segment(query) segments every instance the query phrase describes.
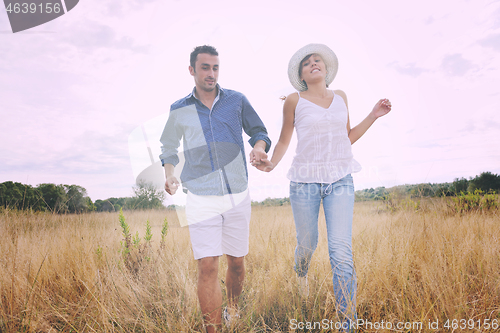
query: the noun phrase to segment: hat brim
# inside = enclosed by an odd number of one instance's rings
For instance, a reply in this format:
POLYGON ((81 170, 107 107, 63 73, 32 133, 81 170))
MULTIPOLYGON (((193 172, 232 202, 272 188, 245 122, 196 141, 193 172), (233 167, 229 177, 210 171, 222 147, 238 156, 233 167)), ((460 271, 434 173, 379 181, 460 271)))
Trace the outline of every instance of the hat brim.
POLYGON ((299 70, 300 62, 307 56, 311 54, 319 54, 325 63, 327 72, 325 79, 326 85, 330 85, 337 73, 338 69, 338 59, 334 52, 327 46, 323 44, 308 44, 297 51, 292 57, 289 62, 288 69, 288 74, 290 82, 295 89, 299 91, 304 91, 308 89, 304 82, 300 79, 299 70))

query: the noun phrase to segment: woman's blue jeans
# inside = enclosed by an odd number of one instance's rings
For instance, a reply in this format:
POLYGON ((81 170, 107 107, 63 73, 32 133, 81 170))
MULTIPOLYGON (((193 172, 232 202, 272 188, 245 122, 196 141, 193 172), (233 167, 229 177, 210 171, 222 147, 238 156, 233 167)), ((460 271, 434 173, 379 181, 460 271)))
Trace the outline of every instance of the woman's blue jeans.
POLYGON ((290 182, 290 200, 293 212, 297 236, 297 244, 295 252, 295 271, 299 277, 306 276, 312 255, 318 244, 318 218, 320 205, 322 201, 326 221, 329 257, 333 275, 333 289, 337 304, 337 308, 344 318, 356 322, 355 302, 356 292, 356 278, 352 250, 352 226, 354 199, 354 188, 352 178, 350 174, 334 183, 304 183, 290 182))

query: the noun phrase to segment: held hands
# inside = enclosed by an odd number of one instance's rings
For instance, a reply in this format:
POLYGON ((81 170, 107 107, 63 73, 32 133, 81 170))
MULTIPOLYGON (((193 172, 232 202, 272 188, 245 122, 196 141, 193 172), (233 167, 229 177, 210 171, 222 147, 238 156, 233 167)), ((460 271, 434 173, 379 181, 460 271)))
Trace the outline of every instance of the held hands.
POLYGON ((273 170, 274 168, 274 166, 272 162, 267 159, 263 159, 260 164, 254 166, 258 169, 265 172, 269 172, 273 170))
POLYGON ((172 176, 167 178, 165 184, 165 188, 166 192, 170 194, 170 195, 174 195, 176 192, 179 186, 179 183, 175 176, 172 176))
POLYGON ((260 164, 263 159, 267 159, 267 155, 264 149, 260 146, 255 145, 249 155, 250 163, 253 166, 260 164))
POLYGON ((380 117, 385 115, 391 111, 392 106, 391 102, 387 99, 380 99, 375 105, 372 111, 371 110, 371 115, 376 119, 380 117))
POLYGON ((268 157, 263 148, 255 146, 252 150, 249 155, 250 159, 250 164, 260 170, 268 172, 272 170, 273 169, 273 165, 272 164, 267 158, 268 157))

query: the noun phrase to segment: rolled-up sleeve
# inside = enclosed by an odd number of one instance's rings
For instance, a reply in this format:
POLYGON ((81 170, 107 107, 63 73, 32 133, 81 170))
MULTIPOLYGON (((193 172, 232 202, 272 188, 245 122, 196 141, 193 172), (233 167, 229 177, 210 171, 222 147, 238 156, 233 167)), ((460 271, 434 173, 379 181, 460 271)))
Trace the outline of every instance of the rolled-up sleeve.
POLYGON ((245 96, 243 96, 242 103, 242 122, 243 128, 245 132, 250 138, 248 141, 253 148, 257 141, 262 140, 266 142, 266 147, 265 151, 268 152, 271 146, 271 141, 268 136, 268 133, 262 121, 245 96))
POLYGON ((180 141, 182 138, 182 131, 178 127, 176 123, 176 112, 171 110, 166 124, 160 139, 161 145, 161 153, 159 157, 163 166, 165 164, 171 164, 175 166, 179 163, 178 150, 179 145, 180 147, 180 141))

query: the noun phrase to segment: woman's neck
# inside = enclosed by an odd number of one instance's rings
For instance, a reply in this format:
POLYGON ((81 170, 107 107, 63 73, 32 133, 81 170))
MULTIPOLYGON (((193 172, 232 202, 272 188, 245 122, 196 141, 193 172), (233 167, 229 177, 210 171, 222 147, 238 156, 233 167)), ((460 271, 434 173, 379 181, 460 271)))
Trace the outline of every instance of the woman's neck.
POLYGON ((308 89, 306 90, 307 94, 313 96, 322 98, 325 97, 329 96, 329 92, 324 82, 317 82, 319 83, 314 83, 308 84, 308 89))

